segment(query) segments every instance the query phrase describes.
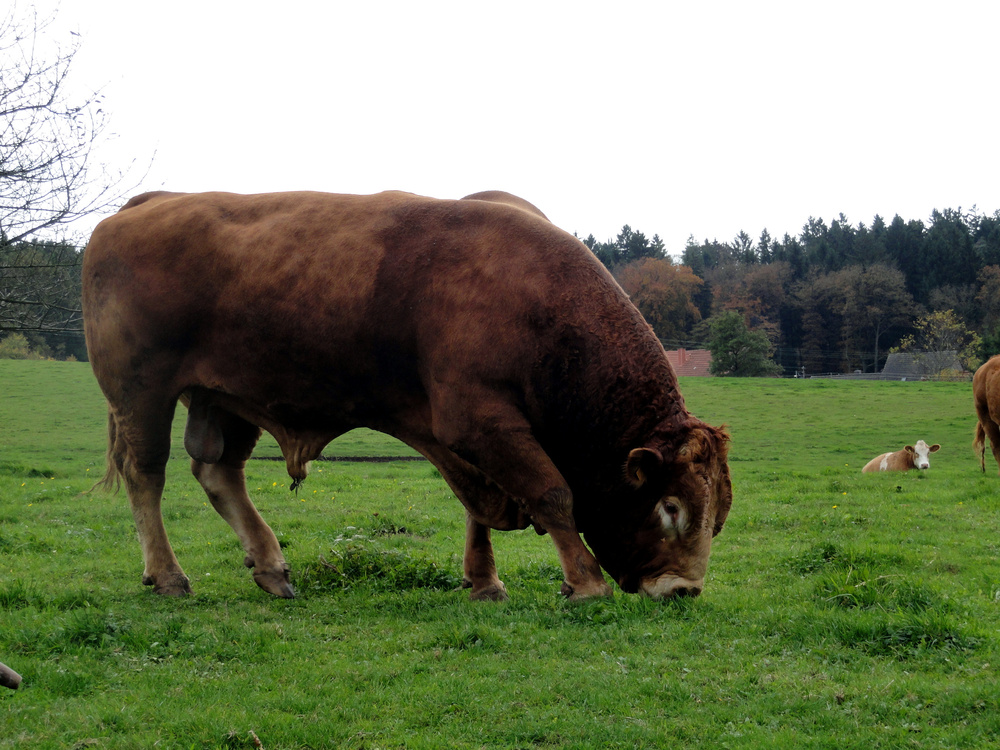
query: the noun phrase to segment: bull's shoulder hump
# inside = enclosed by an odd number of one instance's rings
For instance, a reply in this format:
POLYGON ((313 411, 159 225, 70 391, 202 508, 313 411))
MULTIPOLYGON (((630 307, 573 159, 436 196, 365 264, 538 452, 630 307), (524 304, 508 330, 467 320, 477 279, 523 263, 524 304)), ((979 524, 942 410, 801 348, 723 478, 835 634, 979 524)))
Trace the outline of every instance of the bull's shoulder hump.
POLYGON ((504 191, 496 190, 489 190, 475 193, 465 196, 460 200, 476 200, 503 204, 524 210, 537 216, 548 221, 548 217, 539 209, 535 205, 524 199, 504 191))
POLYGON ((183 196, 188 195, 187 193, 167 191, 151 191, 133 197, 126 202, 119 210, 120 212, 146 205, 152 205, 183 196))

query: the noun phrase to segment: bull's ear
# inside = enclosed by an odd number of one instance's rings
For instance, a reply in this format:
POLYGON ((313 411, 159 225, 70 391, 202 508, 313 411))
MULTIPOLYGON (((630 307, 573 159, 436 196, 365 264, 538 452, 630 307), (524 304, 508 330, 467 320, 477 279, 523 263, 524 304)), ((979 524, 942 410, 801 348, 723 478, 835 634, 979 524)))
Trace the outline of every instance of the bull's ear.
POLYGON ((730 475, 728 466, 724 466, 719 479, 718 503, 712 537, 716 536, 722 529, 730 511, 732 503, 732 491, 730 475))
POLYGON ((692 463, 704 458, 710 450, 712 445, 710 436, 706 430, 698 428, 691 430, 687 439, 679 449, 677 453, 677 457, 678 461, 686 463, 692 463))
POLYGON ((936 452, 940 449, 940 445, 939 444, 935 444, 931 446, 930 445, 929 452, 936 452))
POLYGON ((626 464, 626 475, 629 482, 636 488, 643 486, 653 474, 657 472, 663 465, 663 456, 658 450, 646 447, 634 449, 630 452, 626 464))

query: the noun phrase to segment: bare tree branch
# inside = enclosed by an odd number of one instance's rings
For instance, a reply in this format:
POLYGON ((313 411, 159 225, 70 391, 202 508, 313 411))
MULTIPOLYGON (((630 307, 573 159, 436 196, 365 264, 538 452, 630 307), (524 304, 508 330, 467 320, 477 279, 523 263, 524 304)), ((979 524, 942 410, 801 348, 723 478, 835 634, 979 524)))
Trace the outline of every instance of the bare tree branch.
POLYGON ((0 20, 0 339, 6 331, 64 332, 80 330, 82 319, 79 308, 79 249, 68 243, 37 239, 65 234, 65 227, 80 218, 117 209, 138 183, 128 180, 135 161, 115 170, 95 159, 97 148, 110 137, 100 89, 81 95, 71 91, 67 83, 82 37, 72 33, 65 39, 53 39, 53 15, 40 16, 34 6, 19 14, 16 4, 0 20))

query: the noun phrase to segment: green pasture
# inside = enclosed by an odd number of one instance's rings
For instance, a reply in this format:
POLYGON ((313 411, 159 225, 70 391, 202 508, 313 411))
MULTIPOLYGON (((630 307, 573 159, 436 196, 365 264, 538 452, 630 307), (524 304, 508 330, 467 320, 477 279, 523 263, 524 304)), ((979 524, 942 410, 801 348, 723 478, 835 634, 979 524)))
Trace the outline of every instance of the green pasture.
MULTIPOLYGON (((0 748, 264 748, 271 750, 334 748, 1000 748, 1000 479, 991 458, 983 475, 972 452, 973 415, 970 383, 844 382, 805 380, 686 379, 681 384, 689 409, 710 423, 729 425, 735 502, 726 527, 716 540, 705 591, 698 599, 659 603, 618 591, 612 600, 570 604, 558 595, 561 576, 552 542, 529 531, 494 534, 499 570, 512 597, 508 603, 473 603, 459 590, 464 513, 437 473, 425 461, 319 462, 296 495, 280 461, 254 460, 248 469, 252 495, 284 546, 299 597, 275 600, 253 584, 237 540, 192 480, 178 439, 169 471, 163 510, 174 547, 196 593, 182 600, 158 598, 140 584, 142 561, 126 498, 85 491, 104 473, 105 406, 86 363, 0 361, 0 659, 25 677, 21 690, 0 692, 0 748), (859 470, 874 455, 922 439, 941 445, 929 471, 863 476, 859 470)), ((357 431, 330 445, 329 455, 408 457, 413 451, 375 433, 357 431)), ((269 440, 258 453, 279 455, 269 440)))

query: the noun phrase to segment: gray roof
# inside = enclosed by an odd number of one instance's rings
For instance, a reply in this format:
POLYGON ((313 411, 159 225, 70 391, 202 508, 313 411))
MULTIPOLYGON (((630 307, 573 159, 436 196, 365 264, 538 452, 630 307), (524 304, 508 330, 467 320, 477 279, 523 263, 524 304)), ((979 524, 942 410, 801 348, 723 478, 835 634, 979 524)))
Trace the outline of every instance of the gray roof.
POLYGON ((938 376, 944 370, 964 371, 964 367, 958 358, 956 350, 949 351, 898 353, 890 353, 881 374, 897 378, 910 377, 914 378, 938 376))

